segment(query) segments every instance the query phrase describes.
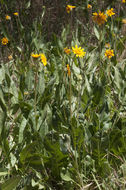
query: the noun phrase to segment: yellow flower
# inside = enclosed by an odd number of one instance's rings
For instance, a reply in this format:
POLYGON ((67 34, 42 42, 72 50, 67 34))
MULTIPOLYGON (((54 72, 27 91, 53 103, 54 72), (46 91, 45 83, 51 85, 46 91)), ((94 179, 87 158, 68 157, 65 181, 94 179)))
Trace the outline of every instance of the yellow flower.
POLYGON ((20 13, 17 12, 13 13, 15 16, 18 16, 19 14, 20 13))
POLYGON ((31 55, 33 58, 37 58, 40 57, 40 54, 36 54, 32 53, 31 55))
POLYGON ((41 58, 41 61, 45 67, 47 64, 47 59, 45 55, 44 54, 40 54, 41 58))
POLYGON ((87 6, 88 9, 92 9, 92 7, 89 3, 87 6))
POLYGON ((68 76, 70 76, 71 75, 70 68, 69 64, 67 64, 67 66, 68 76))
POLYGON ((110 59, 113 55, 114 57, 114 53, 113 50, 109 49, 107 49, 105 53, 105 56, 110 59))
POLYGON ((12 55, 9 55, 8 58, 10 61, 13 59, 12 55))
POLYGON ((126 24, 126 19, 122 19, 122 23, 125 24, 126 24))
POLYGON ((122 0, 122 3, 126 3, 126 0, 122 0))
POLYGON ((6 15, 5 18, 7 20, 11 20, 11 17, 8 15, 6 15))
POLYGON ((69 50, 66 46, 66 48, 64 48, 64 52, 67 54, 70 54, 70 48, 69 50))
POLYGON ((2 40, 2 44, 5 45, 8 43, 8 39, 5 37, 3 37, 2 40))
POLYGON ((113 12, 113 8, 112 8, 108 10, 107 9, 106 14, 111 17, 111 16, 116 14, 113 12))
POLYGON ((26 91, 25 90, 24 95, 28 95, 29 93, 30 92, 26 91))
POLYGON ((104 13, 100 11, 99 13, 95 13, 97 12, 93 13, 93 21, 99 25, 105 24, 104 23, 108 20, 105 18, 107 18, 105 14, 104 13))
POLYGON ((110 43, 106 43, 105 46, 106 48, 110 48, 110 43))
POLYGON ((83 51, 85 50, 80 47, 76 47, 78 46, 76 44, 75 47, 72 47, 73 52, 76 56, 77 57, 84 57, 86 53, 86 52, 83 51))
POLYGON ((73 11, 71 10, 77 6, 75 6, 67 5, 66 8, 67 13, 70 13, 70 11, 73 11))

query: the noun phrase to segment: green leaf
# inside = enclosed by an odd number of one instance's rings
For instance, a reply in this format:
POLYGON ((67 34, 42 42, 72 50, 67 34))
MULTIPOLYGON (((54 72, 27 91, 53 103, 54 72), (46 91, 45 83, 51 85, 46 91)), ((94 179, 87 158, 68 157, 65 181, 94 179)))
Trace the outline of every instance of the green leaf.
POLYGON ((65 174, 61 173, 61 177, 63 180, 68 182, 69 181, 73 181, 71 177, 70 178, 69 174, 65 174))
POLYGON ((23 132, 26 126, 27 122, 27 120, 23 117, 19 130, 19 142, 20 144, 23 140, 23 132))
POLYGON ((100 35, 98 29, 97 30, 96 26, 94 26, 94 31, 95 35, 99 41, 100 38, 100 35))
POLYGON ((88 93, 89 91, 89 95, 91 93, 91 89, 87 76, 85 74, 85 85, 87 88, 88 93))
POLYGON ((17 186, 21 179, 21 177, 19 176, 17 177, 11 178, 5 182, 5 183, 1 185, 1 190, 14 190, 17 186))
POLYGON ((2 129, 3 129, 6 117, 6 113, 1 110, 0 111, 0 134, 1 136, 2 129))
POLYGON ((12 81, 11 84, 10 89, 10 93, 14 94, 13 95, 13 99, 12 97, 13 100, 13 103, 17 103, 18 101, 18 93, 16 85, 14 81, 12 81))
POLYGON ((0 172, 0 176, 4 176, 8 175, 9 172, 7 171, 2 171, 4 172, 0 172))
POLYGON ((97 84, 94 88, 93 95, 93 99, 92 99, 95 105, 97 105, 101 102, 100 101, 104 94, 104 90, 102 85, 101 84, 97 84))
POLYGON ((28 1, 25 6, 26 10, 27 9, 31 6, 31 1, 28 1))
POLYGON ((26 77, 25 82, 27 86, 28 90, 29 91, 33 89, 34 83, 34 75, 32 70, 30 68, 29 70, 26 77))
POLYGON ((6 112, 7 109, 6 106, 4 99, 3 92, 1 88, 0 89, 0 105, 3 111, 6 112))
POLYGON ((35 142, 30 144, 29 144, 24 148, 20 154, 20 161, 22 164, 26 164, 28 163, 35 166, 36 165, 38 165, 40 168, 41 163, 42 165, 41 161, 40 156, 43 156, 39 154, 41 153, 37 153, 36 150, 37 142, 35 142))
POLYGON ((115 80, 114 81, 117 87, 120 89, 122 88, 122 78, 118 68, 116 67, 114 67, 115 73, 115 80))
POLYGON ((44 77, 42 72, 39 77, 39 81, 38 88, 39 93, 42 95, 45 89, 45 82, 44 77))
POLYGON ((2 84, 3 79, 4 81, 5 75, 5 71, 3 67, 1 68, 0 69, 0 84, 2 84))

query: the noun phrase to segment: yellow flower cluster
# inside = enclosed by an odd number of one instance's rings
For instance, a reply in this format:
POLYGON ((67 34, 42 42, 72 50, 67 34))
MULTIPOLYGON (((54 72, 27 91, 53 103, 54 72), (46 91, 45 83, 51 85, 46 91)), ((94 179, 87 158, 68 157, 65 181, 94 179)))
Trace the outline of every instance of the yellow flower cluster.
MULTIPOLYGON (((75 47, 72 47, 72 51, 76 56, 77 57, 84 57, 86 53, 86 51, 85 53, 83 48, 82 50, 82 48, 77 46, 76 44, 75 47)), ((64 47, 64 51, 68 56, 70 54, 71 50, 70 49, 66 47, 65 49, 64 47)))
POLYGON ((8 56, 9 61, 11 61, 13 58, 13 56, 11 55, 8 56))
POLYGON ((105 52, 105 56, 110 59, 110 58, 114 56, 114 51, 111 49, 107 49, 105 52))
POLYGON ((113 12, 113 8, 112 8, 106 11, 106 13, 107 15, 111 17, 112 16, 116 14, 113 12))
POLYGON ((11 17, 8 15, 6 15, 5 18, 7 20, 11 20, 11 17))
POLYGON ((47 59, 45 55, 46 54, 40 53, 42 54, 36 54, 32 53, 31 56, 34 58, 39 58, 40 56, 41 60, 41 61, 45 67, 47 64, 47 59))
POLYGON ((110 43, 106 43, 105 46, 106 48, 110 48, 110 43))
POLYGON ((125 24, 126 24, 126 19, 122 19, 122 23, 125 24))
POLYGON ((92 7, 89 3, 87 6, 88 9, 92 9, 92 7))
POLYGON ((40 57, 40 54, 36 54, 32 53, 31 55, 33 58, 37 58, 40 57))
POLYGON ((1 40, 3 45, 7 45, 8 41, 9 40, 5 37, 3 37, 2 40, 1 40))
POLYGON ((41 61, 45 67, 47 64, 47 60, 46 56, 42 53, 41 55, 40 53, 41 61))
POLYGON ((83 48, 82 50, 82 48, 77 46, 76 44, 75 47, 72 47, 73 52, 76 56, 77 57, 84 57, 86 53, 86 51, 85 53, 83 48))
POLYGON ((20 13, 17 12, 13 13, 15 16, 19 16, 19 14, 20 13))
MULTIPOLYGON (((7 15, 5 17, 6 20, 11 20, 11 16, 7 15)), ((20 13, 17 12, 13 13, 13 15, 18 16, 19 14, 20 13)))
POLYGON ((26 91, 25 90, 24 95, 28 95, 29 93, 30 92, 26 91))
POLYGON ((104 14, 104 13, 100 11, 98 13, 94 12, 96 13, 93 13, 93 17, 92 17, 94 22, 99 25, 100 25, 104 24, 107 20, 107 16, 111 17, 111 16, 115 15, 115 12, 112 10, 114 10, 112 7, 110 10, 109 8, 106 12, 106 14, 104 14))
POLYGON ((76 8, 76 6, 68 5, 67 4, 66 9, 67 13, 71 13, 69 12, 72 11, 73 8, 76 8))
POLYGON ((107 16, 102 12, 100 10, 97 14, 96 12, 94 13, 93 14, 93 21, 99 25, 100 25, 104 24, 107 20, 107 16))
POLYGON ((126 3, 126 0, 122 0, 122 3, 126 3))
POLYGON ((70 53, 70 49, 66 47, 65 49, 64 47, 64 52, 69 55, 70 53))

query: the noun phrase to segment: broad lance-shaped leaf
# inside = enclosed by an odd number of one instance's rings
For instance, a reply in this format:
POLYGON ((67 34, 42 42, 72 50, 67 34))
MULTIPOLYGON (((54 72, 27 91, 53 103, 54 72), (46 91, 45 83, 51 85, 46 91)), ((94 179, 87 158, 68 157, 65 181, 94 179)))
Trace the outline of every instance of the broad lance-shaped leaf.
POLYGON ((99 41, 100 38, 100 35, 98 30, 94 25, 94 31, 95 35, 99 41))
POLYGON ((1 110, 0 111, 0 134, 1 136, 2 129, 3 129, 6 117, 6 113, 1 110))
POLYGON ((0 90, 0 105, 3 111, 6 112, 7 110, 6 105, 4 99, 3 93, 1 87, 0 90))
POLYGON ((42 95, 45 89, 45 84, 44 75, 43 77, 44 73, 41 73, 39 77, 39 81, 38 88, 39 93, 42 95))
POLYGON ((21 177, 20 176, 16 176, 18 177, 11 178, 3 183, 1 186, 1 190, 14 190, 17 186, 21 179, 21 177))
POLYGON ((118 88, 119 89, 123 88, 122 87, 122 78, 118 68, 116 67, 114 67, 115 72, 114 81, 116 85, 118 88))
POLYGON ((2 84, 2 82, 5 78, 5 70, 2 66, 2 68, 0 68, 0 84, 2 84))
POLYGON ((0 134, 1 136, 2 129, 3 129, 7 114, 7 110, 4 99, 2 90, 0 88, 0 108, 1 106, 0 111, 0 134))
POLYGON ((63 180, 68 182, 69 181, 73 181, 69 174, 70 173, 65 174, 61 173, 61 177, 63 180))
POLYGON ((90 84, 88 80, 87 76, 85 76, 85 86, 87 87, 87 91, 90 93, 91 93, 91 89, 90 84))
POLYGON ((9 171, 5 169, 1 168, 0 169, 0 177, 3 176, 5 176, 9 174, 9 171))
POLYGON ((26 86, 27 84, 28 91, 32 90, 34 86, 34 75, 32 70, 30 69, 27 74, 25 80, 26 86))
POLYGON ((23 117, 21 124, 19 128, 19 143, 21 143, 23 139, 23 133, 27 123, 27 120, 23 117))

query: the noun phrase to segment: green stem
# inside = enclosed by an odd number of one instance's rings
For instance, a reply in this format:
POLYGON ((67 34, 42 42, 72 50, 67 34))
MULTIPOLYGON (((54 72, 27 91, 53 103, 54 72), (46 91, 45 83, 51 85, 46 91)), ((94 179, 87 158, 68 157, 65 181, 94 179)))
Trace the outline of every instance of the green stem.
POLYGON ((38 73, 36 69, 35 73, 34 84, 34 109, 35 115, 35 119, 36 129, 37 127, 37 122, 36 118, 37 114, 36 103, 37 105, 37 85, 38 73))

